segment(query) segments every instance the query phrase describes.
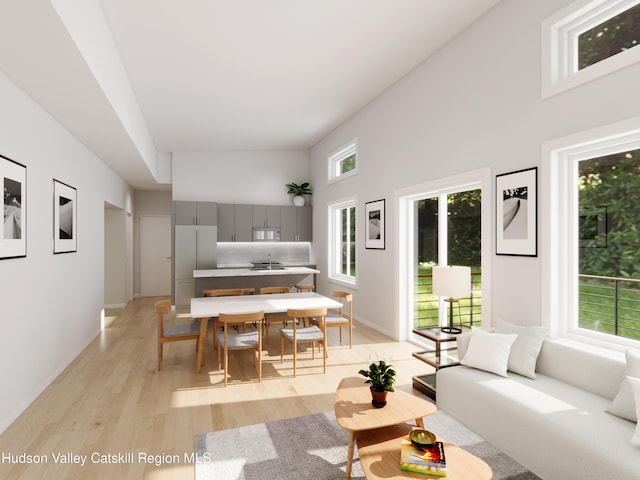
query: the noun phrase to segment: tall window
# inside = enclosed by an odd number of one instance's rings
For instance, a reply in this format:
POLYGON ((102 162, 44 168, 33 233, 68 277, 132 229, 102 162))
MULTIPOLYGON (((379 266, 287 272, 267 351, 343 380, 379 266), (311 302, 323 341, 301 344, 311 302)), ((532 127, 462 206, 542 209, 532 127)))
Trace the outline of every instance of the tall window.
POLYGON ((328 157, 329 176, 329 181, 333 181, 346 178, 357 173, 357 141, 355 140, 340 148, 328 157))
POLYGON ((577 0, 543 22, 543 99, 610 73, 640 61, 640 0, 577 0))
POLYGON ((329 250, 329 275, 331 279, 351 285, 355 285, 356 281, 356 199, 351 199, 329 205, 329 250))
POLYGON ((413 328, 437 326, 442 323, 443 310, 439 298, 432 294, 432 267, 436 265, 460 265, 472 267, 472 294, 467 298, 461 299, 455 304, 454 315, 457 322, 470 326, 479 326, 481 321, 481 207, 482 197, 480 188, 473 189, 454 192, 444 192, 415 200, 413 204, 416 229, 414 258, 415 264, 415 293, 413 315, 413 328))
POLYGON ((579 135, 577 139, 567 139, 568 146, 549 148, 548 157, 550 190, 547 213, 552 220, 548 240, 549 256, 547 304, 552 326, 559 334, 614 346, 638 346, 640 339, 640 208, 640 117, 631 121, 579 135))
POLYGON ((460 309, 456 303, 454 311, 454 323, 481 325, 489 324, 491 317, 491 282, 483 282, 482 278, 491 278, 491 266, 492 244, 491 240, 492 202, 486 200, 486 194, 492 190, 492 177, 491 168, 483 168, 404 188, 395 192, 395 202, 398 207, 397 223, 393 226, 397 236, 398 254, 398 328, 397 335, 399 339, 422 343, 424 339, 411 333, 415 328, 435 326, 449 322, 445 304, 432 294, 431 270, 434 265, 462 265, 472 267, 472 294, 466 299, 460 299, 460 309))

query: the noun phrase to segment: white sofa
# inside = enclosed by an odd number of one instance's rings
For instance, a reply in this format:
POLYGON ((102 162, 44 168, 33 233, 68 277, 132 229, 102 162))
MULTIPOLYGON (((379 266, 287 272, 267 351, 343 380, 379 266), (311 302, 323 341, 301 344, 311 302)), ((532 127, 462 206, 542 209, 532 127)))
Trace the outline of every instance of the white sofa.
POLYGON ((535 369, 535 379, 509 372, 507 377, 464 365, 440 369, 437 373, 437 406, 545 480, 599 479, 640 480, 640 447, 630 444, 637 424, 605 412, 618 392, 625 375, 625 361, 611 358, 562 341, 545 338, 542 344, 535 369))

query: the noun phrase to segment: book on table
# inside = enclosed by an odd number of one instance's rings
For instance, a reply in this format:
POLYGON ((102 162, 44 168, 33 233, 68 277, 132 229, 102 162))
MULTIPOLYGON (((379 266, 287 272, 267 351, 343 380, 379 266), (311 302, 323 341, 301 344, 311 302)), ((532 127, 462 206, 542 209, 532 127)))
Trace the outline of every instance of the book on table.
POLYGON ((400 468, 402 470, 438 476, 446 476, 446 462, 443 442, 435 442, 431 447, 424 449, 417 449, 411 442, 408 436, 402 439, 401 444, 401 449, 400 468))

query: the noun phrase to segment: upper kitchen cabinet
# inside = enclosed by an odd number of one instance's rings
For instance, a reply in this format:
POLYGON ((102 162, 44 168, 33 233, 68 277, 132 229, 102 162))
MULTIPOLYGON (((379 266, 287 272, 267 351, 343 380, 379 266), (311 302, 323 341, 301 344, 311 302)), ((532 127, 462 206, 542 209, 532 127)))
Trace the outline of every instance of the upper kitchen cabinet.
POLYGON ((253 221, 252 223, 253 227, 281 227, 281 206, 259 205, 253 205, 252 208, 253 221))
POLYGON ((233 204, 217 204, 217 220, 218 232, 217 237, 219 242, 248 242, 252 241, 252 231, 253 213, 251 205, 233 204))
POLYGON ((217 225, 217 203, 213 202, 174 201, 174 217, 175 225, 208 225, 213 226, 217 225))
POLYGON ((294 206, 281 206, 281 241, 296 242, 296 241, 305 242, 312 242, 312 208, 309 206, 298 207, 294 206))

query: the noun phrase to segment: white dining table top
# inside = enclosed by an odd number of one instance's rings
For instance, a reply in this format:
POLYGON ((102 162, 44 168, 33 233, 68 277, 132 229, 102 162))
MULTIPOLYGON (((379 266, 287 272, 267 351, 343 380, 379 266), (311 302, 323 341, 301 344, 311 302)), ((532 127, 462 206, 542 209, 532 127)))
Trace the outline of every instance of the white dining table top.
POLYGON ((220 313, 234 314, 261 311, 265 313, 272 313, 285 312, 289 309, 331 308, 339 308, 343 305, 338 301, 314 292, 301 292, 295 293, 252 295, 216 297, 200 297, 191 299, 190 314, 193 318, 218 317, 220 313))

